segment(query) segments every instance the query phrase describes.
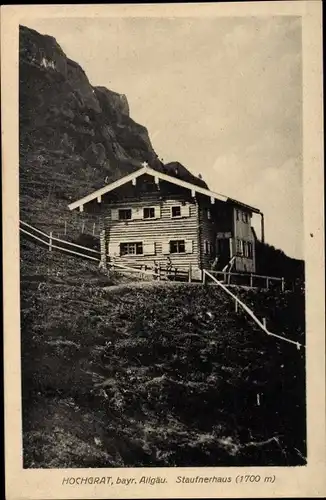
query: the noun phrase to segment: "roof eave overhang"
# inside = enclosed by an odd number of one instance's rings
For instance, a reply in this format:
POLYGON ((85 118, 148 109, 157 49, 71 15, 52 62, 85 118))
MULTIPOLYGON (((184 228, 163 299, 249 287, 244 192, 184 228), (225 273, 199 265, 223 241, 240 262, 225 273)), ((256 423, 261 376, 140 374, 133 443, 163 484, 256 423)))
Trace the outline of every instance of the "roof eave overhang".
POLYGON ((247 210, 257 214, 261 214, 261 211, 257 208, 251 206, 237 200, 230 198, 228 198, 228 202, 240 207, 247 210))
POLYGON ((220 194, 211 191, 175 177, 157 171, 148 167, 144 167, 136 171, 95 191, 84 197, 68 205, 68 209, 73 210, 82 207, 88 203, 96 199, 100 199, 100 197, 120 187, 129 182, 133 181, 139 177, 146 174, 155 177, 160 180, 168 182, 190 190, 194 196, 197 193, 211 198, 212 203, 215 200, 232 203, 246 208, 246 209, 256 213, 261 213, 258 209, 249 206, 220 194))

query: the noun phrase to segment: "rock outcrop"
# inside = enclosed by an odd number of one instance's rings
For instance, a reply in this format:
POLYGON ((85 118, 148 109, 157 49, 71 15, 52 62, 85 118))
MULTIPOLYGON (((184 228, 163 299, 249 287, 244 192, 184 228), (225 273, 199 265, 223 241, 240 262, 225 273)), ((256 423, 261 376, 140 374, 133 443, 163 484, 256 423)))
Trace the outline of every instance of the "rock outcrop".
POLYGON ((130 116, 128 101, 126 96, 100 86, 92 86, 80 65, 68 58, 53 37, 40 34, 33 30, 21 25, 20 32, 19 73, 20 83, 20 195, 21 211, 32 222, 42 224, 48 215, 52 218, 67 211, 67 202, 82 196, 103 185, 105 179, 113 180, 140 168, 142 162, 146 161, 154 169, 171 174, 205 187, 204 181, 193 175, 183 166, 176 162, 165 165, 161 162, 152 146, 147 129, 133 120, 130 116))

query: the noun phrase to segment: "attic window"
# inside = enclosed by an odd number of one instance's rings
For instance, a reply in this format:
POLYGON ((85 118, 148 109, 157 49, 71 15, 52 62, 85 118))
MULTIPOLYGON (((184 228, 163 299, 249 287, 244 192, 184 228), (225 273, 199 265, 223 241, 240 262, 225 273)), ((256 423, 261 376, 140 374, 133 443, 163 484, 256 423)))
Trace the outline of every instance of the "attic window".
POLYGON ((130 209, 119 209, 118 213, 119 215, 119 220, 131 220, 132 218, 132 210, 130 209))
POLYGON ((172 206, 171 211, 171 216, 172 218, 177 217, 181 217, 181 206, 172 206))
POLYGON ((144 208, 143 211, 143 218, 146 219, 151 219, 155 218, 155 209, 154 207, 150 207, 148 208, 144 208))
POLYGON ((246 223, 248 223, 248 214, 246 212, 242 212, 242 221, 246 223))

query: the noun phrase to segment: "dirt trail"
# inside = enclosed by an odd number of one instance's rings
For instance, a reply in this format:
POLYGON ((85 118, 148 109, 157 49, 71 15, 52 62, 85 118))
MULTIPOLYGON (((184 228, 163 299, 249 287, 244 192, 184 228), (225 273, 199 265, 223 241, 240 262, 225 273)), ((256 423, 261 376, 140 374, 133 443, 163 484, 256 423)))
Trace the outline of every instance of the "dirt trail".
POLYGON ((172 286, 170 287, 177 286, 187 285, 194 286, 202 285, 202 283, 193 282, 189 283, 190 282, 167 281, 143 281, 139 282, 135 282, 123 283, 121 284, 104 287, 103 286, 103 290, 113 292, 119 291, 125 289, 133 289, 154 288, 172 286))

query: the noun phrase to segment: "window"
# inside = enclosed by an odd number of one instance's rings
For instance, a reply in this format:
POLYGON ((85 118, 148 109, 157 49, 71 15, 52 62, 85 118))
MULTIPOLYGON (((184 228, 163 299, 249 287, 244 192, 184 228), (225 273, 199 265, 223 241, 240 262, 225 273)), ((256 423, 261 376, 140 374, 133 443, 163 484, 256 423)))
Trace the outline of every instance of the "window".
POLYGON ((120 243, 120 254, 121 256, 126 255, 142 255, 143 253, 143 243, 141 242, 129 242, 127 243, 120 243))
POLYGON ((253 247, 252 242, 247 242, 248 256, 248 258, 252 259, 253 257, 253 247))
POLYGON ((248 223, 249 218, 248 217, 248 213, 243 212, 242 215, 242 221, 246 223, 248 223))
POLYGON ((172 218, 177 217, 181 217, 181 206, 172 206, 171 210, 171 214, 172 218))
POLYGON ((214 252, 214 247, 213 243, 208 241, 209 240, 204 240, 204 254, 212 255, 214 252))
POLYGON ((185 253, 185 240, 171 240, 170 243, 170 253, 185 253))
POLYGON ((132 218, 132 210, 130 209, 120 209, 119 208, 118 213, 119 220, 131 220, 132 218))
POLYGON ((246 241, 244 241, 243 244, 243 249, 244 257, 246 257, 247 259, 248 255, 248 245, 246 241))
POLYGON ((243 247, 244 257, 251 259, 253 258, 253 249, 252 242, 246 241, 243 242, 243 247))
POLYGON ((155 209, 154 207, 150 207, 148 208, 144 208, 143 211, 143 218, 146 219, 151 219, 155 218, 155 209))
POLYGON ((236 249, 237 255, 242 256, 243 254, 243 241, 239 239, 237 239, 236 244, 236 249))

